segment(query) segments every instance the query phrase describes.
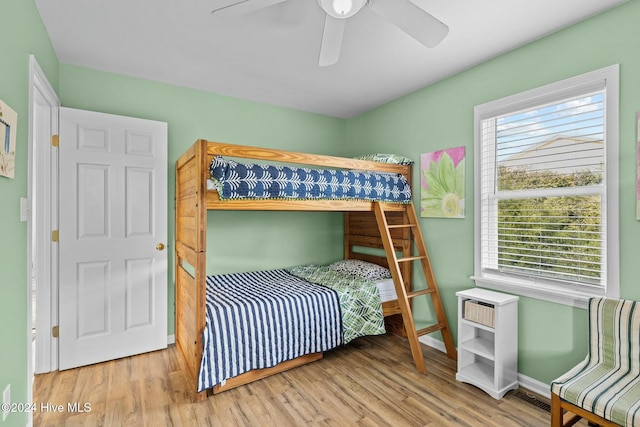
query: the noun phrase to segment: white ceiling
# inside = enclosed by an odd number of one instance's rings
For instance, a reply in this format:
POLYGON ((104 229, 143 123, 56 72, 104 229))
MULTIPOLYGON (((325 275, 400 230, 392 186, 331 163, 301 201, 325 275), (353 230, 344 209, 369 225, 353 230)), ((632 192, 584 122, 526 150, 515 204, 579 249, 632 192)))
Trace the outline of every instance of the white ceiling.
POLYGON ((35 0, 60 62, 198 89, 210 92, 338 117, 349 118, 464 70, 493 57, 554 32, 626 1, 616 0, 410 0, 449 26, 450 32, 441 44, 430 50, 365 7, 347 22, 340 61, 335 65, 323 68, 317 65, 319 49, 325 15, 315 0, 290 0, 240 17, 222 18, 211 14, 212 10, 228 4, 233 0, 35 0))

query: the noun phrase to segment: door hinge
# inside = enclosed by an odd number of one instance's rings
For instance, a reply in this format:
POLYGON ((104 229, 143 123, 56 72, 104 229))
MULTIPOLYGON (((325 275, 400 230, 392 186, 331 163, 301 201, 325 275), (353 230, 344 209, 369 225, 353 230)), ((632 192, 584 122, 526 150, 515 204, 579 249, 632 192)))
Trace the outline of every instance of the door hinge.
POLYGON ((52 327, 52 335, 54 338, 58 338, 59 336, 59 326, 57 325, 52 327))
POLYGON ((54 147, 59 147, 59 135, 52 135, 51 138, 51 145, 54 147))
POLYGON ((51 234, 51 238, 52 242, 59 242, 59 230, 53 230, 51 234))

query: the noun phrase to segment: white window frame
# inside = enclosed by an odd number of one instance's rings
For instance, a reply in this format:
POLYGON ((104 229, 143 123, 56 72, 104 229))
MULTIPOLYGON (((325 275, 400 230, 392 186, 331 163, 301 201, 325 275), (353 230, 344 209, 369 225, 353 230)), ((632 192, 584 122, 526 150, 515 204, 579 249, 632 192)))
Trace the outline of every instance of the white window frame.
POLYGON ((590 297, 605 296, 612 298, 619 298, 619 198, 618 172, 619 119, 619 64, 604 68, 477 106, 474 110, 475 181, 474 186, 475 199, 474 206, 474 274, 471 278, 475 281, 477 286, 572 306, 586 308, 590 297), (606 264, 606 290, 588 292, 584 288, 563 286, 556 282, 539 278, 529 278, 504 272, 498 273, 482 269, 482 197, 481 178, 483 171, 482 122, 488 119, 587 94, 605 89, 605 157, 606 161, 605 182, 606 187, 604 198, 606 205, 603 215, 605 225, 607 248, 605 260, 606 264))

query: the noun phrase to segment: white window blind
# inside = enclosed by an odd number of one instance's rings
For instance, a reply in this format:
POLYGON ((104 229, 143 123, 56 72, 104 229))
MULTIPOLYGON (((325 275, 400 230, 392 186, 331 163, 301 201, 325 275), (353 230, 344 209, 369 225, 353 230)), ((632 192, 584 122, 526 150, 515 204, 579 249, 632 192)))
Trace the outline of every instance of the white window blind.
POLYGON ((486 225, 483 229, 485 246, 484 257, 485 268, 505 272, 563 280, 594 286, 605 286, 602 278, 606 276, 606 267, 602 261, 606 254, 606 240, 602 231, 603 206, 602 201, 605 160, 604 155, 604 92, 600 91, 584 96, 567 99, 560 102, 486 120, 483 124, 483 144, 487 145, 484 170, 492 172, 486 177, 486 225))
MULTIPOLYGON (((607 157, 617 152, 617 133, 608 132, 610 110, 606 78, 599 77, 585 83, 582 79, 575 87, 560 84, 528 96, 476 111, 477 147, 476 193, 478 202, 476 213, 480 236, 476 241, 476 279, 497 278, 504 281, 511 278, 520 285, 537 288, 576 291, 592 295, 606 295, 611 276, 609 266, 611 260, 609 232, 612 227, 608 217, 612 191, 617 193, 617 182, 609 168, 618 161, 607 157), (614 147, 608 147, 611 134, 615 135, 614 147), (607 190, 613 179, 616 188, 607 190)), ((617 236, 613 247, 616 255, 617 236)))

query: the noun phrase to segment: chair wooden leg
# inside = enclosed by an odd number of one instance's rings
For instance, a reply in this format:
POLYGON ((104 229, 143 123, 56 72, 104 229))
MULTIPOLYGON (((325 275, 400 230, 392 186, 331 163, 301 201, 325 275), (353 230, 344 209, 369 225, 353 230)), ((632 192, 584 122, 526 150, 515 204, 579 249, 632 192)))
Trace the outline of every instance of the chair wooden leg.
POLYGON ((560 398, 556 393, 551 393, 551 427, 562 427, 563 423, 562 411, 560 398))
POLYGON ((617 424, 585 410, 568 402, 564 401, 555 393, 551 393, 551 427, 569 427, 584 419, 588 421, 590 425, 594 424, 600 427, 621 427, 617 424), (567 413, 563 415, 563 409, 566 409, 567 413))

